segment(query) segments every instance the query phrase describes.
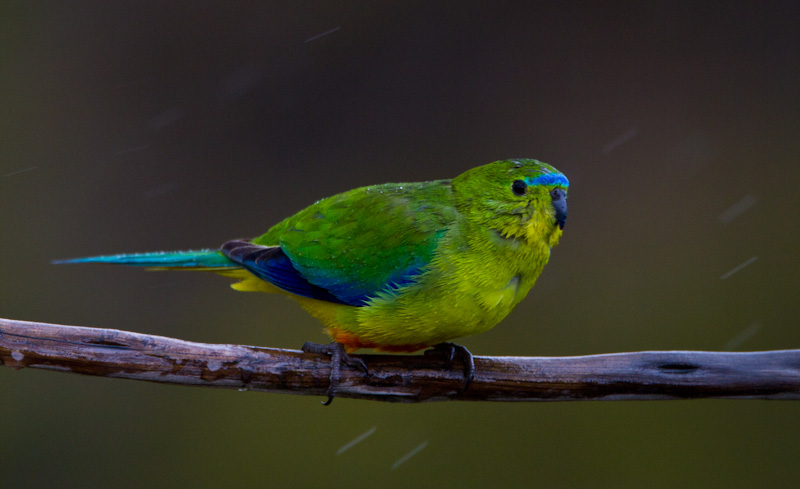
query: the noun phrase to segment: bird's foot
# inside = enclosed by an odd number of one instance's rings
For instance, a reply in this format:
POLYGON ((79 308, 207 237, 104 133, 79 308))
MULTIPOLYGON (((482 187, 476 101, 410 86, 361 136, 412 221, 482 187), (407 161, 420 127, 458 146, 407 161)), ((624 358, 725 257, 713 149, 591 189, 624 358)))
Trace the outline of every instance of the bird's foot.
POLYGON ((333 342, 329 344, 319 344, 310 342, 306 342, 302 347, 302 351, 307 353, 326 354, 331 356, 331 372, 329 378, 329 387, 326 393, 328 397, 327 401, 321 403, 326 406, 330 405, 336 394, 341 378, 341 369, 343 364, 350 367, 359 368, 364 371, 365 375, 370 374, 366 365, 360 358, 352 357, 346 352, 343 344, 337 342, 333 342))
POLYGON ((464 378, 464 385, 463 390, 467 389, 474 377, 475 368, 473 355, 466 347, 454 343, 444 342, 436 345, 431 349, 426 351, 424 355, 443 355, 447 363, 447 368, 452 370, 453 366, 453 361, 456 355, 463 362, 464 378))

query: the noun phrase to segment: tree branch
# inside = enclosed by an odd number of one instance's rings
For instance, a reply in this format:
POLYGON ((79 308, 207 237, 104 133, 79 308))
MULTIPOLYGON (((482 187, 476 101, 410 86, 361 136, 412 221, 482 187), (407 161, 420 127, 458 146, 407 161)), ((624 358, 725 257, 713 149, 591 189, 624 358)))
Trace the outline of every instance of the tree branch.
MULTIPOLYGON (((442 357, 431 355, 359 355, 369 367, 369 376, 356 369, 344 368, 337 397, 397 402, 422 402, 450 400, 531 401, 598 400, 653 400, 699 398, 800 399, 800 349, 744 353, 684 351, 641 352, 569 357, 475 357, 475 379, 466 391, 462 391, 463 379, 459 364, 448 370, 442 357)), ((133 379, 175 384, 323 396, 328 386, 330 362, 328 357, 291 350, 235 345, 206 344, 131 332, 0 319, 0 365, 17 369, 29 367, 108 377, 133 379)))

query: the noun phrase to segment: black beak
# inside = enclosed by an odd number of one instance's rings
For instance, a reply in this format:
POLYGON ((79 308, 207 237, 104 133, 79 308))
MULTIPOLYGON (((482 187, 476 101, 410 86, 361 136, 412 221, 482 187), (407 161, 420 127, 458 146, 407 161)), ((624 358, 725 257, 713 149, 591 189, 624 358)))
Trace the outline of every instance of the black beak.
POLYGON ((550 194, 552 201, 552 205, 555 211, 556 217, 556 222, 561 230, 564 227, 567 216, 567 209, 566 196, 564 190, 559 188, 551 190, 550 194))

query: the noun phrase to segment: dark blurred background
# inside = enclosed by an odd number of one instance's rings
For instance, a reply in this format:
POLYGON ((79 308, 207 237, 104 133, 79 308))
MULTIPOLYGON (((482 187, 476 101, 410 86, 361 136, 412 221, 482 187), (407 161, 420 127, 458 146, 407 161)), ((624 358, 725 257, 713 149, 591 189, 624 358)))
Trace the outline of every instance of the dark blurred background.
MULTIPOLYGON (((572 355, 654 349, 759 350, 800 348, 798 277, 800 270, 800 130, 800 9, 796 2, 259 2, 6 2, 0 8, 0 317, 130 330, 200 341, 297 348, 306 340, 325 341, 318 323, 285 297, 232 292, 225 279, 211 275, 155 273, 113 267, 50 265, 52 259, 108 253, 214 247, 229 239, 256 236, 284 217, 325 196, 366 184, 446 178, 493 160, 529 156, 551 163, 570 177, 570 214, 563 239, 531 295, 497 329, 461 342, 481 355, 572 355)), ((4 487, 575 487, 789 487, 800 479, 800 403, 756 401, 387 404, 340 399, 324 409, 317 398, 169 386, 40 371, 0 369, 0 484, 4 487), (370 431, 372 435, 338 455, 348 442, 370 431)))

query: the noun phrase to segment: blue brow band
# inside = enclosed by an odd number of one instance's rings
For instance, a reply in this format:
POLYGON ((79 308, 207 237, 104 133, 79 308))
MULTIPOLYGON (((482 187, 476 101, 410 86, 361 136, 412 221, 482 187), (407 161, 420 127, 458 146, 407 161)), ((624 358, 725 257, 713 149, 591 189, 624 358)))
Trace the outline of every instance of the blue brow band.
POLYGON ((531 179, 530 177, 525 179, 525 183, 530 186, 541 185, 562 185, 568 187, 569 183, 568 179, 562 174, 543 174, 531 179))

